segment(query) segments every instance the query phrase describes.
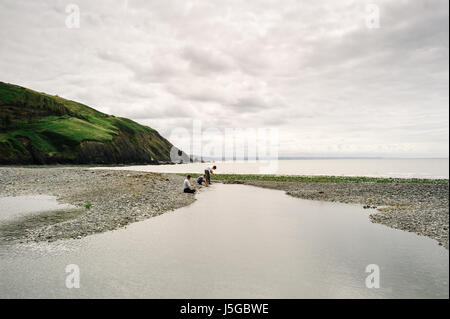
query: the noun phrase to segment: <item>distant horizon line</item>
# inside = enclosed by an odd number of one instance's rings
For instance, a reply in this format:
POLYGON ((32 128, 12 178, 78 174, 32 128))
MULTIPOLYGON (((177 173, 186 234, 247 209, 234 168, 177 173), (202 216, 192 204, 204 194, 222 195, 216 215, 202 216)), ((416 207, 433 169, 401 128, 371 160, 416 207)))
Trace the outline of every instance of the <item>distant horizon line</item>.
MULTIPOLYGON (((315 156, 281 156, 277 157, 264 157, 252 159, 250 160, 306 160, 315 159, 319 160, 336 159, 427 159, 431 160, 434 159, 449 160, 449 157, 395 157, 373 156, 315 156)), ((249 159, 245 157, 235 158, 228 158, 228 159, 212 157, 204 157, 190 156, 197 161, 212 161, 210 160, 219 161, 230 161, 245 160, 249 159)))

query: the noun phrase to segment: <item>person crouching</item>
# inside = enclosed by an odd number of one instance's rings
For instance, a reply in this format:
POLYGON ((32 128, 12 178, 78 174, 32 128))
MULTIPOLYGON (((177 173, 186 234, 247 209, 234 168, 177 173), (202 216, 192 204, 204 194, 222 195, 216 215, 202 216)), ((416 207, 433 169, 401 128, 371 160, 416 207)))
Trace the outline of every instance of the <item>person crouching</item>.
POLYGON ((204 176, 199 176, 197 179, 197 183, 200 185, 204 184, 207 188, 209 185, 206 178, 206 174, 202 175, 204 176))

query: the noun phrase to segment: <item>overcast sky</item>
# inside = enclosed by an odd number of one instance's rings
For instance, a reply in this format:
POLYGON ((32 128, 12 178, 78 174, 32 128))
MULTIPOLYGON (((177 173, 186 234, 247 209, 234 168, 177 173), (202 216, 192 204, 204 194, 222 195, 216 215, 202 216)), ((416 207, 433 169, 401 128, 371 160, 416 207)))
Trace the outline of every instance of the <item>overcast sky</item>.
MULTIPOLYGON (((278 128, 280 141, 279 154, 286 156, 365 156, 448 157, 449 117, 449 21, 447 0, 401 0, 391 1, 305 0, 218 1, 204 0, 52 1, 0 0, 0 81, 13 83, 78 101, 110 114, 127 117, 156 129, 168 138, 175 127, 191 128, 193 119, 202 121, 203 127, 215 127, 221 132, 226 128, 278 128), (67 28, 66 6, 71 3, 78 4, 80 11, 80 28, 67 28), (375 3, 380 11, 379 28, 367 27, 367 3, 375 3)), ((184 145, 182 138, 175 138, 173 144, 184 145)))

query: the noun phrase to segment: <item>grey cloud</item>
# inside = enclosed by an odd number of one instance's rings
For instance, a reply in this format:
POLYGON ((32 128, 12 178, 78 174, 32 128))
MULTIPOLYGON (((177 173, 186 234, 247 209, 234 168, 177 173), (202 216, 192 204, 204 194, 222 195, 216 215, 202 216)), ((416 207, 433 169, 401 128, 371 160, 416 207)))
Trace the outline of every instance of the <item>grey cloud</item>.
POLYGON ((246 96, 241 97, 234 103, 231 105, 235 108, 240 112, 252 112, 265 111, 268 109, 281 109, 285 107, 284 102, 280 99, 263 97, 258 95, 252 95, 246 96))
POLYGON ((193 72, 199 75, 203 75, 204 73, 215 72, 225 72, 230 70, 233 68, 233 64, 232 60, 221 52, 209 49, 190 47, 186 47, 183 51, 182 56, 190 63, 190 67, 193 72))
POLYGON ((127 116, 169 135, 173 127, 192 127, 192 119, 198 119, 207 127, 232 128, 274 126, 280 129, 281 145, 280 153, 301 154, 312 151, 326 155, 340 145, 343 152, 350 150, 355 154, 375 154, 385 146, 392 154, 408 156, 412 154, 448 156, 448 0, 407 0, 401 1, 379 0, 381 29, 367 29, 364 22, 366 1, 309 0, 264 1, 214 0, 183 1, 131 0, 113 5, 108 1, 77 1, 81 11, 81 29, 65 28, 65 2, 50 0, 43 1, 3 0, 0 4, 0 60, 1 80, 73 99, 119 116, 127 116))

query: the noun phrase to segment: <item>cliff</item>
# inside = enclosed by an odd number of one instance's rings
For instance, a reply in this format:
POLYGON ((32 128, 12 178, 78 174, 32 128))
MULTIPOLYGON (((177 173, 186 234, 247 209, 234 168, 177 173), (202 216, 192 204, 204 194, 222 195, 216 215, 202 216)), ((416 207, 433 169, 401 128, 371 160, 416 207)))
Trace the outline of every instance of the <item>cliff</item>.
MULTIPOLYGON (((165 163, 170 162, 170 153, 173 145, 155 130, 149 127, 141 125, 129 119, 117 117, 103 113, 85 105, 56 96, 38 92, 19 86, 0 82, 0 164, 153 164, 165 163)), ((176 153, 187 155, 176 149, 176 153)))

